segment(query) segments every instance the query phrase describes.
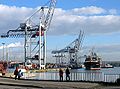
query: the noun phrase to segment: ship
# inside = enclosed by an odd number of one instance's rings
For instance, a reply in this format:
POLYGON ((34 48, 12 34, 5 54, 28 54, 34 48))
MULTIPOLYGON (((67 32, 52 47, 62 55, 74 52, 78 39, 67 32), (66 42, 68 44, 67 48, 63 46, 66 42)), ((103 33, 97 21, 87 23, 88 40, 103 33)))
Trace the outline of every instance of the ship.
POLYGON ((90 55, 86 56, 85 59, 84 65, 86 70, 100 70, 101 68, 101 59, 95 52, 91 52, 90 55))
POLYGON ((114 66, 110 64, 104 64, 106 65, 102 65, 101 68, 114 68, 114 66))

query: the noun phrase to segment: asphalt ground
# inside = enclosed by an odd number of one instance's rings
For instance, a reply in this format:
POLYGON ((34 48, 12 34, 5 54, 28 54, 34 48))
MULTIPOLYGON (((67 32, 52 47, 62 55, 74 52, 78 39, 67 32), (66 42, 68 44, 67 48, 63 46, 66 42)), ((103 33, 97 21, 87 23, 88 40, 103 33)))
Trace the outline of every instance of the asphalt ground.
POLYGON ((26 87, 22 86, 24 87, 20 86, 16 86, 4 85, 0 85, 0 89, 44 89, 42 88, 38 88, 26 87))
POLYGON ((23 79, 19 80, 16 80, 12 78, 6 78, 0 77, 0 89, 120 89, 120 86, 102 86, 101 84, 95 83, 79 82, 70 82, 62 81, 64 82, 56 81, 50 81, 34 80, 27 80, 23 79))
POLYGON ((18 86, 18 89, 35 89, 33 88, 38 89, 91 89, 95 87, 97 87, 100 85, 96 83, 92 83, 78 82, 69 82, 63 81, 65 82, 55 81, 43 81, 39 80, 41 81, 37 80, 26 80, 22 79, 20 80, 16 80, 12 78, 4 78, 0 77, 0 86, 2 87, 7 86, 7 88, 5 89, 12 89, 10 88, 9 87, 9 86, 13 88, 13 89, 17 89, 18 86), (17 88, 14 88, 15 87, 17 88))

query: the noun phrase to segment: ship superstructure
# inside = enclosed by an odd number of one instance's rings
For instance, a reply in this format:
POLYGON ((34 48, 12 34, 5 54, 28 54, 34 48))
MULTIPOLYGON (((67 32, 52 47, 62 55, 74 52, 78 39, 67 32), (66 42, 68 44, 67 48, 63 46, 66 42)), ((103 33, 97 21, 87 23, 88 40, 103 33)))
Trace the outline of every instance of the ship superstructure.
POLYGON ((101 68, 101 59, 95 52, 91 52, 90 55, 86 56, 85 63, 84 61, 85 69, 88 70, 100 70, 101 68))

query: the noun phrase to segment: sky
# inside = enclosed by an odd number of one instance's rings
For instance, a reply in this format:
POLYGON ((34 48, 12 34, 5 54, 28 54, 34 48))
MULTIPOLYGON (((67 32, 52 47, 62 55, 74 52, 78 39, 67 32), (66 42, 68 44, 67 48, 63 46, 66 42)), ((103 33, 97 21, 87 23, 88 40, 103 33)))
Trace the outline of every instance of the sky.
MULTIPOLYGON (((84 31, 84 38, 81 51, 83 55, 88 53, 93 47, 97 53, 101 56, 103 61, 120 61, 120 4, 119 6, 120 0, 57 0, 57 3, 52 21, 47 36, 47 49, 49 53, 48 52, 49 56, 52 50, 58 49, 62 49, 78 37, 78 34, 80 30, 84 31)), ((27 17, 29 17, 32 13, 36 11, 36 9, 43 5, 44 5, 50 0, 0 0, 0 34, 6 33, 8 30, 17 28, 21 22, 24 22, 27 17)), ((13 51, 15 50, 16 53, 19 53, 20 49, 16 50, 18 49, 16 48, 23 47, 24 41, 24 39, 18 38, 8 38, 6 39, 0 38, 0 52, 2 55, 2 43, 5 43, 8 47, 12 47, 13 51)))

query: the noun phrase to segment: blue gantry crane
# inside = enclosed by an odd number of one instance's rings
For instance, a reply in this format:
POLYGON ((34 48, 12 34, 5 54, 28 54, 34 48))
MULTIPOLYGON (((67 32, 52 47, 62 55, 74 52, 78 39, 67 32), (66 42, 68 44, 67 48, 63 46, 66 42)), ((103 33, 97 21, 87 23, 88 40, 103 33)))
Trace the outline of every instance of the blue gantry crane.
POLYGON ((52 57, 56 57, 57 61, 58 59, 58 63, 59 65, 61 61, 62 63, 62 58, 65 57, 66 52, 68 55, 69 53, 69 59, 68 57, 69 62, 68 65, 72 68, 73 68, 77 67, 78 63, 77 65, 78 61, 78 57, 79 59, 78 54, 78 53, 80 50, 81 49, 84 36, 84 32, 82 31, 80 31, 78 38, 77 38, 67 46, 65 48, 58 50, 53 50, 52 53, 54 56, 52 57))

